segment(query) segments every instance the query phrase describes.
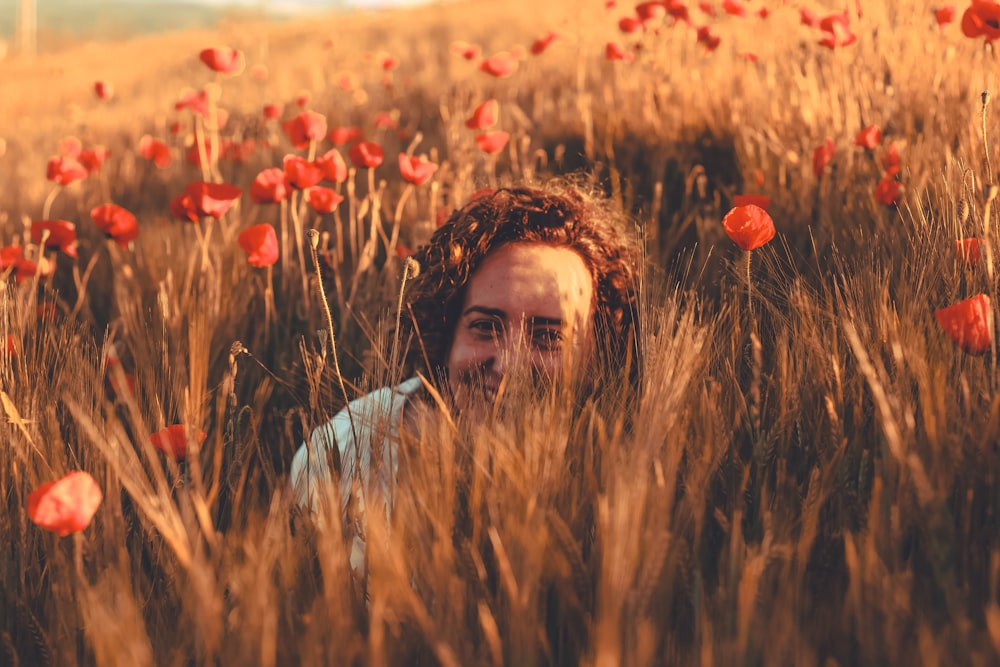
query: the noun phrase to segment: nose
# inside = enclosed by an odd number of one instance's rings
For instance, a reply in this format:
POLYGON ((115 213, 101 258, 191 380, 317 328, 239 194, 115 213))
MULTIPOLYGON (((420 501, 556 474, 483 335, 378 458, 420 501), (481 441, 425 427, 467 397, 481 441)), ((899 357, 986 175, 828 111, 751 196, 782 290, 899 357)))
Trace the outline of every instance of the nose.
POLYGON ((512 373, 526 363, 525 353, 526 349, 523 342, 524 338, 524 331, 518 330, 506 332, 501 336, 494 340, 486 367, 492 379, 497 381, 512 373))

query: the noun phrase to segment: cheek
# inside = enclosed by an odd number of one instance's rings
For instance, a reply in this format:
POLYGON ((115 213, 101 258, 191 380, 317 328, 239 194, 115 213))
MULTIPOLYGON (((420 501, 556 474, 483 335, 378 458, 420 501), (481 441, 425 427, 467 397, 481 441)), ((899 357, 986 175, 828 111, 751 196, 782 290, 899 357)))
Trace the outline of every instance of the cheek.
POLYGON ((456 332, 449 351, 446 364, 449 375, 453 377, 456 372, 460 372, 467 369, 478 361, 482 355, 478 345, 466 335, 462 332, 456 332))

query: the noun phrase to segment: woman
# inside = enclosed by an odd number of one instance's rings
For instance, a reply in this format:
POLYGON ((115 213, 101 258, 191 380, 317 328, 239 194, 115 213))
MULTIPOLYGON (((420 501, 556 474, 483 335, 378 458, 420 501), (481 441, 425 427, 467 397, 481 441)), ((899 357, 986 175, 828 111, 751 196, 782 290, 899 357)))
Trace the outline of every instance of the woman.
POLYGON ((490 410, 511 379, 523 370, 541 385, 572 373, 591 378, 602 369, 629 368, 632 381, 636 381, 637 251, 634 234, 608 202, 567 183, 553 182, 539 188, 508 188, 482 194, 457 210, 414 257, 421 269, 407 293, 408 315, 401 323, 400 339, 407 343, 406 368, 427 378, 414 377, 392 388, 383 388, 355 401, 314 432, 296 454, 292 467, 292 482, 297 501, 315 510, 329 496, 330 462, 340 460, 340 507, 345 510, 353 494, 360 513, 377 499, 390 514, 398 470, 398 440, 408 405, 437 393, 456 412, 466 417, 490 410))

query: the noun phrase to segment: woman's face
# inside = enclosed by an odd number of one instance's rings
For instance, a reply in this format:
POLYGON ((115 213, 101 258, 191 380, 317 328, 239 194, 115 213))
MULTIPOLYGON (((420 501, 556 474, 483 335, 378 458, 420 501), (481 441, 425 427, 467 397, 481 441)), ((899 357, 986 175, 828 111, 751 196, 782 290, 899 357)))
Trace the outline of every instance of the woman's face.
POLYGON ((581 256, 569 248, 524 242, 504 245, 489 254, 472 276, 466 288, 464 300, 447 359, 448 382, 459 410, 469 406, 470 399, 485 398, 491 403, 503 378, 515 370, 530 370, 535 377, 555 378, 560 376, 568 361, 579 362, 591 354, 591 329, 594 286, 589 270, 581 256))

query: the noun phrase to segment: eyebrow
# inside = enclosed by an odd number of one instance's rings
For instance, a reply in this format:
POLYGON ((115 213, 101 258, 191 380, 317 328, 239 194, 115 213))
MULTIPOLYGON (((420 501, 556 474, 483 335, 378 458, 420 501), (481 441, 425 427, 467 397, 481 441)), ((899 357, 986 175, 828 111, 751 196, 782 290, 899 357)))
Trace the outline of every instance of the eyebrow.
MULTIPOLYGON (((473 305, 466 309, 461 315, 464 317, 472 313, 479 313, 504 320, 508 319, 506 312, 500 309, 490 308, 483 306, 473 305)), ((532 316, 527 319, 532 326, 562 326, 562 319, 542 316, 532 316)))

